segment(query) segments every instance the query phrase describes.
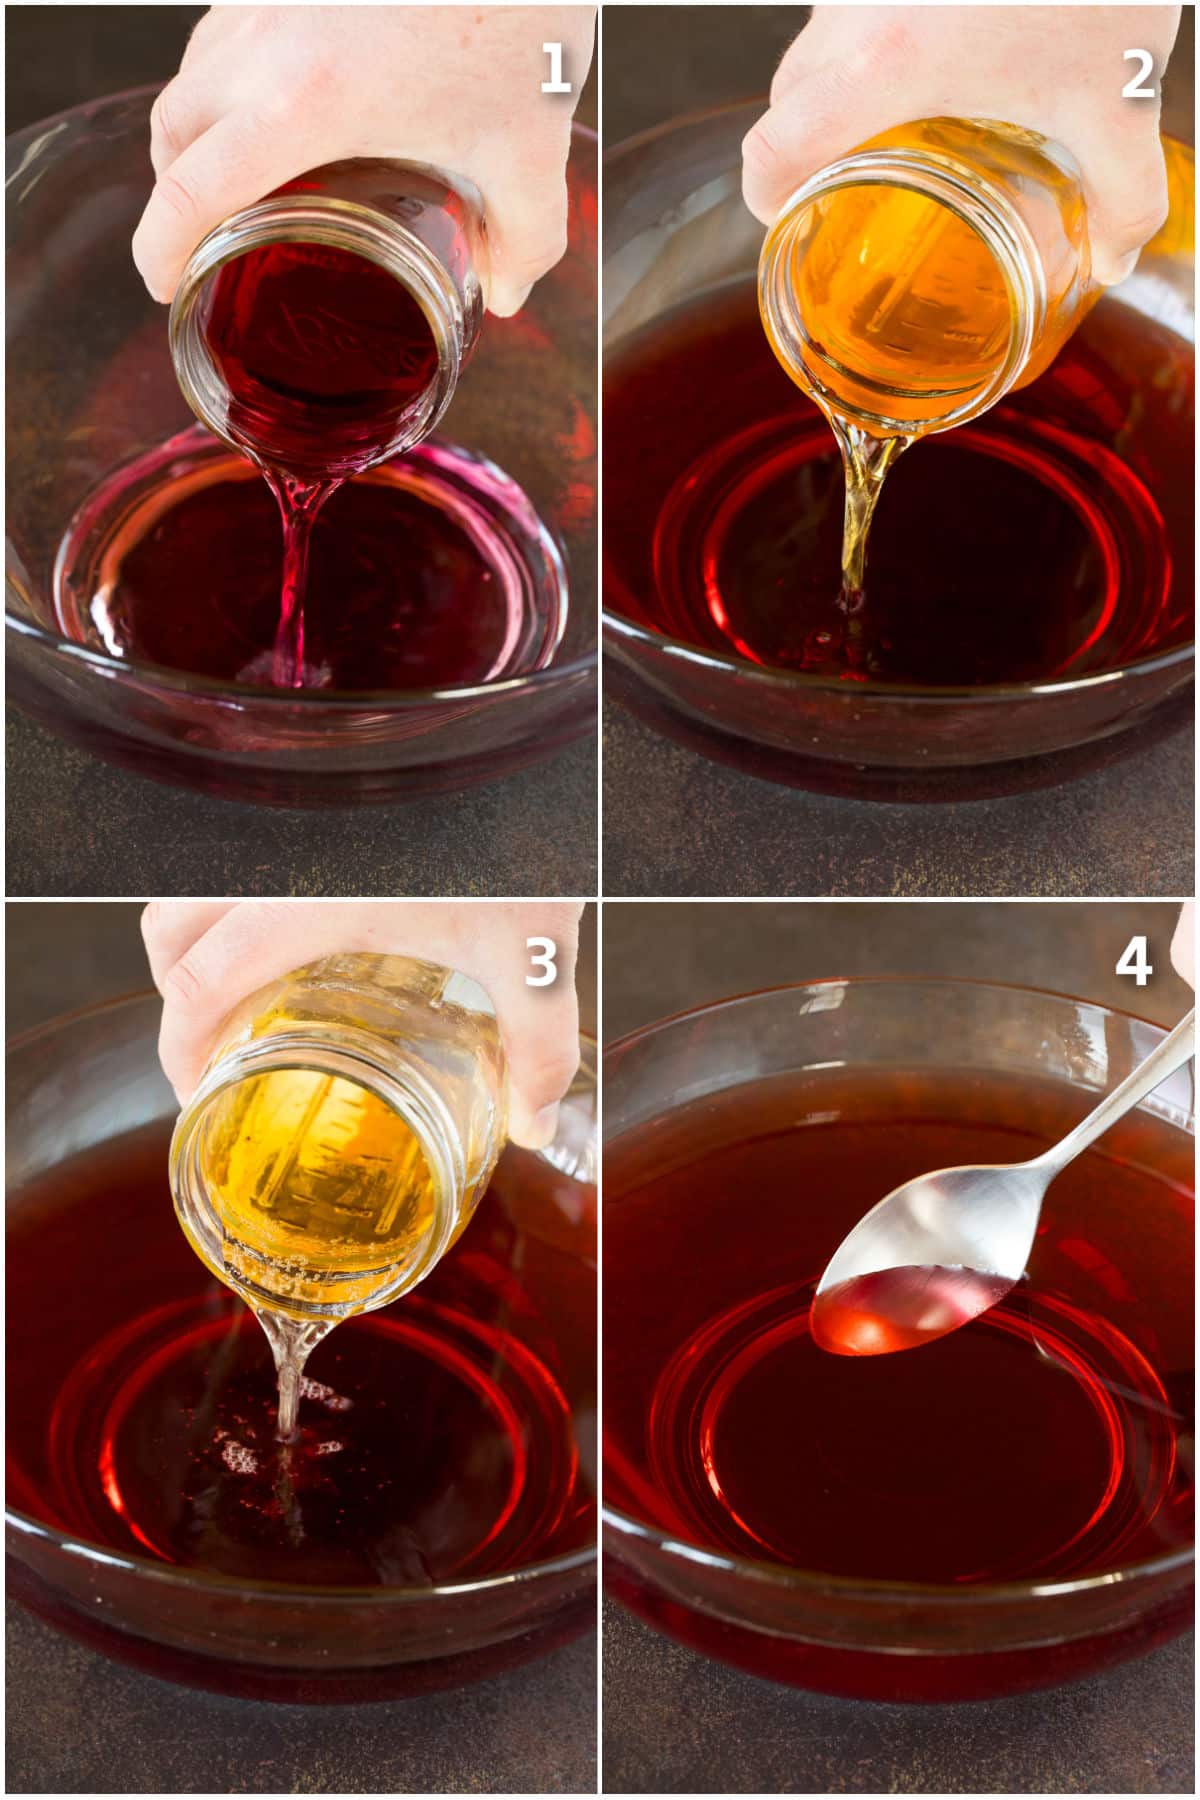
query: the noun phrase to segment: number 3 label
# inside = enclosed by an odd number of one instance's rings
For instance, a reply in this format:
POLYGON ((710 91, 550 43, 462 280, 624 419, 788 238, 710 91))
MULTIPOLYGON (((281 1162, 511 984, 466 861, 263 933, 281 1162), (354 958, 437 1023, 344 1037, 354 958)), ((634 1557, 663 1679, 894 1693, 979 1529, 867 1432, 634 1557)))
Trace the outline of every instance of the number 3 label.
POLYGON ((1137 987, 1144 987, 1154 971, 1148 960, 1148 940, 1144 934, 1132 937, 1116 964, 1115 973, 1134 976, 1137 987))
POLYGON ((527 939, 527 947, 534 967, 542 972, 528 974, 525 979, 527 985, 535 987, 545 987, 553 984, 557 978, 556 955, 556 944, 553 939, 543 936, 535 936, 527 939))
POLYGON ((1127 83, 1121 91, 1122 97, 1155 99, 1157 95, 1155 87, 1142 85, 1153 68, 1153 55, 1144 49, 1130 49, 1125 52, 1123 59, 1127 62, 1136 60, 1139 64, 1138 72, 1127 83))

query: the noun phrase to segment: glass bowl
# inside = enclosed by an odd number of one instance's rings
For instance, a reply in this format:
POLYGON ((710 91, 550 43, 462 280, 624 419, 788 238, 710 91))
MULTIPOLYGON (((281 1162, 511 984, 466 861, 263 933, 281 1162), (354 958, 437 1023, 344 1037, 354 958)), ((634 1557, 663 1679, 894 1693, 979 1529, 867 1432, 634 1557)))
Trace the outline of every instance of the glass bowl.
MULTIPOLYGON (((732 654, 675 639, 648 625, 640 613, 645 596, 631 590, 606 553, 603 614, 606 692, 655 729, 701 754, 762 778, 825 792, 892 801, 955 800, 989 797, 1057 783, 1102 767, 1176 730, 1191 717, 1194 646, 1185 643, 1114 670, 1038 682, 957 689, 857 683, 763 667, 732 654)), ((740 200, 741 139, 766 102, 750 102, 674 120, 607 151, 604 161, 604 352, 606 360, 638 330, 698 292, 753 275, 764 233, 740 200)), ((1188 212, 1185 249, 1143 258, 1136 274, 1120 287, 1121 301, 1178 339, 1193 340, 1191 220, 1188 212)), ((1153 391, 1156 333, 1148 333, 1132 375, 1141 392, 1153 391)), ((1113 300, 1104 300, 1082 330, 1101 333, 1113 300)), ((1190 515, 1172 534, 1191 546, 1190 515)))
POLYGON ((157 89, 145 88, 92 102, 30 127, 9 139, 7 598, 9 696, 45 726, 93 753, 156 779, 241 799, 295 806, 393 800, 494 779, 541 760, 594 728, 596 640, 596 454, 595 443, 596 147, 594 135, 576 126, 569 168, 571 247, 514 320, 486 320, 476 354, 447 415, 443 437, 486 459, 517 483, 566 557, 571 592, 563 636, 544 668, 478 686, 419 691, 281 693, 187 676, 158 666, 110 658, 64 637, 56 626, 52 590, 56 554, 70 521, 101 482, 194 422, 175 380, 168 348, 166 312, 148 297, 130 259, 129 240, 150 191, 149 116, 157 89))
MULTIPOLYGON (((270 1700, 317 1702, 377 1700, 460 1685, 529 1661, 595 1626, 595 1543, 497 1574, 421 1587, 320 1587, 226 1577, 113 1550, 68 1534, 12 1507, 13 1482, 6 1517, 9 1593, 48 1622, 101 1653, 187 1685, 270 1700)), ((45 1170, 141 1126, 173 1120, 177 1107, 158 1066, 156 1048, 160 1003, 154 995, 137 995, 49 1022, 11 1042, 8 1054, 7 1151, 10 1221, 26 1186, 45 1170)), ((580 1259, 584 1272, 594 1271, 594 1208, 566 1222, 534 1184, 505 1217, 518 1227, 489 1235, 488 1248, 506 1239, 516 1259, 547 1243, 580 1259)), ((585 1371, 563 1356, 557 1375, 571 1405, 586 1491, 594 1491, 594 1355, 585 1371)), ((596 1051, 585 1041, 580 1075, 563 1111, 578 1141, 559 1144, 559 1163, 588 1178, 587 1122, 594 1117, 596 1051)), ((12 1334, 22 1305, 46 1300, 9 1292, 8 1320, 12 1334)), ((505 1329, 515 1337, 547 1327, 507 1319, 505 1329)), ((502 1288, 506 1270, 496 1266, 490 1278, 502 1288)), ((171 1207, 164 1162, 163 1206, 171 1207)), ((22 1379, 10 1357, 10 1379, 22 1379)))
MULTIPOLYGON (((873 1700, 950 1701, 991 1697, 1058 1684, 1124 1661, 1186 1630, 1193 1620, 1192 1549, 1179 1549, 1105 1573, 1063 1581, 1017 1581, 956 1587, 831 1577, 684 1541, 606 1502, 603 1509, 605 1582, 611 1592, 651 1625, 706 1655, 802 1688, 873 1700)), ((1032 1075, 1065 1085, 1084 1111, 1166 1035, 1160 1028, 1095 1004, 1035 990, 962 981, 867 978, 778 988, 710 1004, 635 1033, 606 1050, 603 1066, 605 1158, 624 1135, 681 1105, 747 1082, 805 1069, 941 1067, 973 1075, 1032 1075)), ((1138 1109, 1181 1134, 1195 1135, 1194 1072, 1187 1065, 1138 1109)), ((1179 1269, 1179 1279, 1191 1291, 1191 1270, 1179 1269)))

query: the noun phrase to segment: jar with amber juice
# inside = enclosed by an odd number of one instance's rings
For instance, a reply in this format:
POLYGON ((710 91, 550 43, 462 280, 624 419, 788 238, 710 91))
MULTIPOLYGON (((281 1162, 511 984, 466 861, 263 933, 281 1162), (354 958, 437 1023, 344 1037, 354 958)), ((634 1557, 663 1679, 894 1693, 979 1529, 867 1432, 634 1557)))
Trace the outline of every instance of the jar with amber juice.
POLYGON ((247 999, 233 1013, 174 1131, 169 1176, 177 1214, 189 1242, 209 1268, 254 1308, 270 1340, 280 1375, 280 1434, 293 1430, 305 1357, 339 1320, 387 1304, 426 1276, 462 1232, 485 1191, 507 1133, 507 1077, 500 1036, 489 997, 473 980, 447 969, 410 958, 347 953, 304 966, 247 999))
MULTIPOLYGON (((1068 151, 1032 131, 995 121, 936 118, 894 127, 818 172, 791 196, 766 237, 759 263, 759 308, 768 340, 788 375, 830 418, 846 463, 847 499, 842 593, 861 592, 867 527, 886 471, 899 452, 917 438, 970 420, 1043 371, 1104 290, 1093 277, 1086 204, 1080 170, 1068 151)), ((1195 186, 1193 152, 1167 139, 1164 144, 1172 193, 1195 186)))

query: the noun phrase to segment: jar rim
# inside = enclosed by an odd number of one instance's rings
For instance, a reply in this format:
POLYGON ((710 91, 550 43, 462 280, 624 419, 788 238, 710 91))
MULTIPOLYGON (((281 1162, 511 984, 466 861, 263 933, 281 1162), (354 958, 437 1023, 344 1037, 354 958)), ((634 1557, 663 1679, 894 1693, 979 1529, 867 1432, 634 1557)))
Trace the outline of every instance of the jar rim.
MULTIPOLYGON (((921 435, 952 428, 980 415, 1010 391, 1026 364, 1047 311, 1046 278, 1033 236, 1019 212, 1001 188, 948 153, 921 148, 882 146, 858 149, 821 168, 788 197, 766 237, 760 259, 758 280, 760 306, 767 317, 778 323, 781 315, 789 330, 806 345, 811 344, 783 263, 800 219, 820 198, 854 187, 881 186, 904 188, 942 206, 981 239, 1000 272, 1010 303, 1009 337, 1004 357, 990 377, 967 400, 932 419, 919 421, 921 435)), ((912 436, 915 421, 855 408, 852 422, 878 434, 912 436)), ((841 411, 841 402, 805 365, 806 389, 824 410, 841 411)), ((891 391, 902 398, 906 391, 895 387, 891 391)))
POLYGON ((375 208, 334 196, 283 193, 271 195, 237 211, 214 227, 191 252, 174 295, 168 322, 169 347, 182 394, 196 417, 217 436, 258 461, 266 461, 259 447, 229 433, 225 385, 217 378, 200 323, 199 308, 206 285, 216 271, 245 254, 282 242, 314 244, 355 255, 380 267, 401 284, 419 306, 434 340, 438 365, 428 389, 413 403, 403 433, 388 445, 380 461, 417 443, 435 428, 449 405, 466 357, 467 311, 449 270, 413 230, 375 208))
MULTIPOLYGON (((363 1304, 296 1301, 227 1273, 221 1278, 251 1306, 260 1303, 299 1318, 340 1320, 360 1311, 373 1311, 415 1287, 438 1263, 452 1240, 455 1222, 454 1196, 466 1186, 465 1161, 445 1105, 431 1083, 397 1051, 393 1068, 377 1057, 367 1034, 339 1024, 336 1042, 320 1027, 294 1029, 236 1043, 214 1062, 184 1106, 173 1130, 168 1161, 171 1190, 179 1220, 193 1248, 209 1266, 221 1267, 222 1226, 209 1197, 200 1158, 203 1126, 214 1101, 244 1081, 274 1072, 317 1072, 346 1080, 375 1096, 401 1119, 418 1142, 434 1182, 434 1220, 415 1265, 405 1269, 403 1280, 384 1284, 363 1304)), ((331 1286, 362 1282, 364 1272, 338 1271, 323 1275, 331 1286)))

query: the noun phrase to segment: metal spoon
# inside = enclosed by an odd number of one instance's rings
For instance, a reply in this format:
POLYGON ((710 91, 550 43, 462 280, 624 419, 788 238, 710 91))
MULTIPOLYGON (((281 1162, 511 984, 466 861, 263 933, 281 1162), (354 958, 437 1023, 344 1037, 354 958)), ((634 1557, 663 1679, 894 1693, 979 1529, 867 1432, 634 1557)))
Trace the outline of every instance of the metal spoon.
POLYGON ((873 1207, 842 1241, 818 1284, 809 1323, 814 1340, 825 1349, 846 1355, 875 1355, 916 1347, 948 1334, 995 1305, 1023 1277, 1047 1187, 1056 1175, 1114 1123, 1194 1055, 1195 1014, 1192 1010, 1145 1060, 1052 1149, 1025 1163, 944 1168, 907 1181, 873 1207))

